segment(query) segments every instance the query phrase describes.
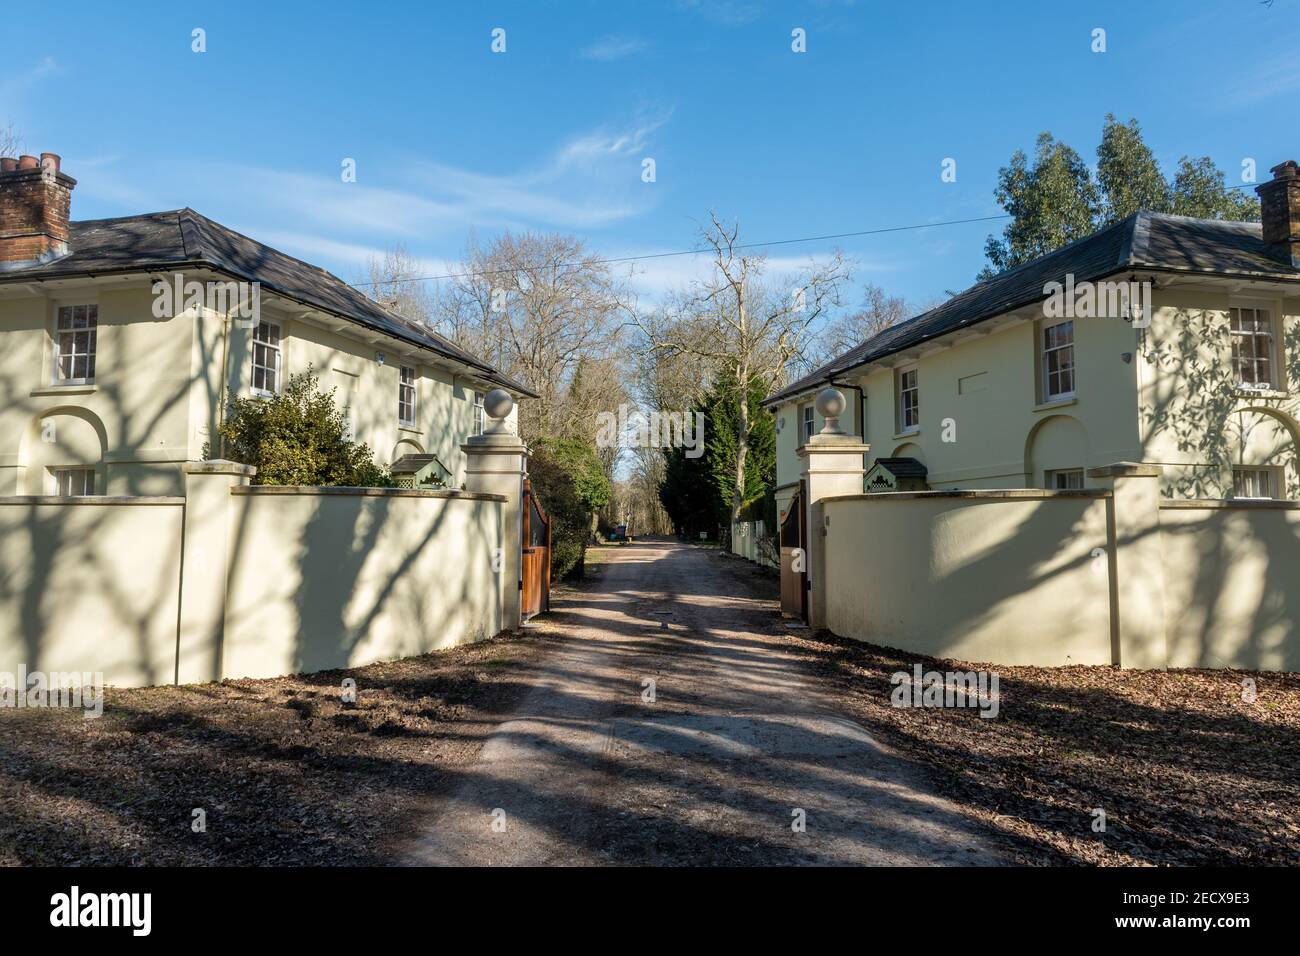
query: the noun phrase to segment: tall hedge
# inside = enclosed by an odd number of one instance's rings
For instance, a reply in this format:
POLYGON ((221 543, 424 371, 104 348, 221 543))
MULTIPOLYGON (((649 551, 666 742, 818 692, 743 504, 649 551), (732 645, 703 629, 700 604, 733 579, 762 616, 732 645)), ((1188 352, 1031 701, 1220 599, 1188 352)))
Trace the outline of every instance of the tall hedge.
POLYGON ((591 538, 592 516, 609 502, 612 489, 593 448, 577 440, 546 438, 535 441, 530 453, 528 469, 534 492, 550 518, 552 538, 551 567, 554 581, 582 574, 586 546, 591 538))
MULTIPOLYGON (((692 411, 704 414, 704 454, 696 458, 689 458, 681 448, 667 450, 665 478, 660 488, 660 498, 678 534, 694 540, 703 531, 712 539, 728 539, 730 532, 730 520, 737 449, 740 391, 734 377, 723 375, 692 411)), ((747 390, 750 423, 742 507, 746 507, 770 494, 775 484, 775 433, 773 417, 760 406, 766 392, 761 383, 754 381, 747 390)))

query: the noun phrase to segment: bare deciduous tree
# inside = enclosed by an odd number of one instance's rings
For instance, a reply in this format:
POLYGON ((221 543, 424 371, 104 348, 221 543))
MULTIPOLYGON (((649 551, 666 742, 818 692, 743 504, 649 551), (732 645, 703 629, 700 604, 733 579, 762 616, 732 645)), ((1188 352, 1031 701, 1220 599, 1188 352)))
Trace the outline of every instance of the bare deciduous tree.
MULTIPOLYGON (((755 382, 769 392, 784 379, 790 365, 805 346, 810 326, 839 304, 839 288, 849 275, 843 256, 837 252, 827 263, 813 263, 787 286, 764 280, 766 256, 742 253, 738 224, 722 222, 714 212, 701 233, 712 259, 713 273, 665 310, 639 320, 647 347, 668 356, 693 358, 700 376, 707 371, 732 373, 742 389, 755 382)), ((738 521, 744 502, 745 472, 751 424, 747 401, 738 402, 735 469, 731 508, 732 524, 738 521)))
POLYGON ((600 430, 598 415, 603 412, 616 412, 619 405, 630 401, 625 358, 619 353, 585 355, 580 357, 568 385, 558 399, 557 413, 554 417, 555 434, 559 437, 579 440, 593 445, 600 430))
POLYGON ((558 400, 557 413, 552 417, 556 437, 577 440, 593 447, 607 479, 613 482, 623 450, 617 445, 603 445, 597 441, 601 413, 616 413, 619 405, 630 400, 627 386, 626 361, 622 355, 616 353, 602 356, 584 356, 580 358, 570 381, 558 400))
POLYGON ((901 297, 888 295, 879 285, 867 284, 863 290, 862 305, 858 310, 827 323, 816 336, 799 367, 800 372, 805 374, 833 359, 879 333, 910 318, 913 313, 907 301, 901 297))
POLYGON ((575 437, 595 424, 586 420, 593 406, 614 411, 623 392, 622 375, 609 369, 616 367, 630 310, 628 290, 605 263, 576 237, 555 234, 502 234, 483 249, 471 239, 461 272, 437 297, 435 313, 439 330, 464 348, 484 358, 539 393, 540 398, 520 406, 520 432, 523 437, 570 434, 575 437), (582 395, 565 404, 579 368, 613 387, 601 393, 588 379, 581 380, 582 395))
MULTIPOLYGON (((702 367, 694 352, 680 347, 672 350, 641 347, 635 354, 637 397, 643 410, 688 411, 707 391, 710 385, 712 369, 702 367)), ((638 322, 643 331, 648 327, 658 328, 671 324, 676 318, 686 314, 688 297, 683 292, 676 300, 665 305, 657 312, 645 316, 638 322)), ((677 334, 684 336, 690 334, 691 329, 681 328, 677 334)))
POLYGON ((614 492, 604 517, 611 526, 625 521, 630 535, 664 535, 672 533, 672 523, 659 498, 660 487, 665 477, 666 463, 661 449, 637 446, 629 451, 631 465, 626 478, 612 482, 614 492))
POLYGON ((386 249, 382 257, 372 256, 368 262, 364 281, 359 285, 369 296, 408 320, 427 325, 433 325, 434 301, 425 283, 421 278, 423 271, 419 261, 412 256, 404 245, 399 243, 386 249))
POLYGON ((632 466, 628 482, 630 519, 637 534, 664 535, 672 532, 671 520, 660 499, 660 489, 666 476, 666 461, 661 449, 639 447, 633 450, 632 466))
POLYGON ((9 157, 16 157, 21 150, 22 142, 12 123, 0 128, 0 156, 9 157))

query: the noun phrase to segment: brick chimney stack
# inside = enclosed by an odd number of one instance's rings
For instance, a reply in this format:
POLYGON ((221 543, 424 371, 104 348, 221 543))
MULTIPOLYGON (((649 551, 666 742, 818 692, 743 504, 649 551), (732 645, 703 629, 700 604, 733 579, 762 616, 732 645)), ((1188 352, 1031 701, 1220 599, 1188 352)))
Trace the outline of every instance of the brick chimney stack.
POLYGON ((52 153, 42 153, 40 159, 27 154, 17 159, 8 157, 0 158, 0 270, 16 268, 57 258, 68 252, 70 205, 70 195, 77 181, 61 172, 61 157, 52 153))
POLYGON ((1276 251, 1279 258, 1300 270, 1300 167, 1295 160, 1290 160, 1272 168, 1273 179, 1255 187, 1261 201, 1263 241, 1276 251))

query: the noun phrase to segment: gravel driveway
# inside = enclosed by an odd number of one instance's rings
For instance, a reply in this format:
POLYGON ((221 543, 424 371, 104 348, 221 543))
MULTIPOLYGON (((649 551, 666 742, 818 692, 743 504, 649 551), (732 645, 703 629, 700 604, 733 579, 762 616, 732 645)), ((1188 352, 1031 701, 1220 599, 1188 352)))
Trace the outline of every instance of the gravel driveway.
POLYGON ((987 865, 1002 862, 991 834, 935 793, 920 772, 848 719, 805 662, 787 650, 789 635, 777 618, 773 582, 756 577, 749 567, 692 546, 655 540, 601 552, 599 572, 579 589, 558 596, 542 626, 561 638, 533 673, 533 687, 513 715, 497 727, 459 785, 443 798, 404 862, 415 864, 530 865, 632 864, 708 865, 877 864, 987 865))

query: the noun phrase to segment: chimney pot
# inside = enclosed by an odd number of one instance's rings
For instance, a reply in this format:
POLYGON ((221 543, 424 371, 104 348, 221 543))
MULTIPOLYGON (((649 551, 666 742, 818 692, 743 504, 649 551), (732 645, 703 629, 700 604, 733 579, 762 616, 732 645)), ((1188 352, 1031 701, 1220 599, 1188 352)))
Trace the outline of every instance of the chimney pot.
POLYGON ((1278 180, 1295 178, 1300 175, 1300 164, 1295 160, 1288 160, 1271 168, 1270 172, 1274 173, 1274 179, 1278 180))
POLYGON ((1269 247, 1270 253, 1300 272, 1300 165, 1294 160, 1289 160, 1271 168, 1274 178, 1257 186, 1256 191, 1260 198, 1263 242, 1269 247))
POLYGON ((0 269, 26 266, 51 260, 67 253, 70 234, 70 203, 75 181, 61 172, 61 159, 57 154, 43 153, 40 158, 28 155, 0 158, 0 217, 0 269))

